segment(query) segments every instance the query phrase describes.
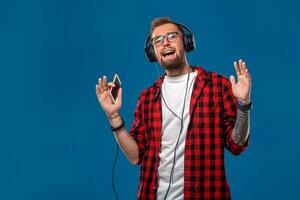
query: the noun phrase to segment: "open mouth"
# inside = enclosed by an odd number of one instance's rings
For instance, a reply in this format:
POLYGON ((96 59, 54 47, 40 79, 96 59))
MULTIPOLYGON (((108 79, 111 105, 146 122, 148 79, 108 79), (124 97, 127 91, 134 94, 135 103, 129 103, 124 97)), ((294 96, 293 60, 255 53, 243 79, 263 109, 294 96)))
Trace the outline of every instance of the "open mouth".
POLYGON ((165 57, 171 56, 171 55, 175 54, 175 50, 173 49, 166 49, 168 50, 164 50, 162 53, 162 56, 165 57))

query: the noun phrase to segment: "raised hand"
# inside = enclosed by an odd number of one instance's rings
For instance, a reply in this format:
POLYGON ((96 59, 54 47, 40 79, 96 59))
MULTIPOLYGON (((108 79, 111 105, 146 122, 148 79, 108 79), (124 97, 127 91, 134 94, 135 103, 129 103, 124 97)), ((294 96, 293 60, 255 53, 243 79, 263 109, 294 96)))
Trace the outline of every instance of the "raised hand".
POLYGON ((109 118, 115 118, 113 117, 119 115, 119 111, 122 105, 122 88, 119 89, 119 90, 115 105, 113 102, 110 96, 110 91, 113 86, 114 88, 114 84, 112 83, 107 83, 107 78, 106 76, 102 76, 104 77, 98 79, 98 83, 96 86, 96 94, 99 102, 102 108, 109 118))
POLYGON ((231 83, 234 96, 238 98, 240 100, 247 104, 250 102, 251 88, 251 77, 249 72, 246 66, 246 63, 241 59, 240 58, 239 63, 235 62, 234 63, 234 67, 236 71, 237 75, 237 79, 238 81, 236 82, 235 78, 232 74, 230 77, 230 81, 231 83))

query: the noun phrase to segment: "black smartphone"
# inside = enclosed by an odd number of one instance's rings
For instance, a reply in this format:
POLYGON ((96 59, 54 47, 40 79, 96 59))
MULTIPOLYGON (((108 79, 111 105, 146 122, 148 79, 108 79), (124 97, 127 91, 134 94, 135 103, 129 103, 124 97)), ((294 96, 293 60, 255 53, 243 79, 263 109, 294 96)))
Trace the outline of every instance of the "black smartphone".
POLYGON ((110 95, 112 100, 114 104, 116 103, 116 99, 118 95, 119 90, 121 87, 121 83, 120 79, 117 74, 115 74, 113 79, 114 87, 111 88, 110 95))

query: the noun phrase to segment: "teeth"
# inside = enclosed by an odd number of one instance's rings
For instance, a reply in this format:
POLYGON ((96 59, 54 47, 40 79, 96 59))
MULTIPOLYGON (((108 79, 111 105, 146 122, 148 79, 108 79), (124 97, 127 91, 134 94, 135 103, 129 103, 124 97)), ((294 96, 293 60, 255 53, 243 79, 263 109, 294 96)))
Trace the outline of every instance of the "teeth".
POLYGON ((171 50, 165 50, 167 51, 163 52, 164 57, 165 55, 175 53, 171 50))

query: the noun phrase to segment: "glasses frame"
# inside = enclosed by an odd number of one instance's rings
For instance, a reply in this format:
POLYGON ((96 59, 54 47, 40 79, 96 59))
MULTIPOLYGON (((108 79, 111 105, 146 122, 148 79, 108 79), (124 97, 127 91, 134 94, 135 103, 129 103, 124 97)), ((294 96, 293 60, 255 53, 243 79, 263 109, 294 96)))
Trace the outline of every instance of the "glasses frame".
POLYGON ((168 42, 173 43, 175 43, 178 39, 181 33, 177 31, 171 31, 173 32, 169 32, 164 35, 158 35, 152 38, 151 37, 151 42, 153 45, 154 46, 158 47, 162 46, 163 42, 164 44, 165 38, 166 38, 168 42), (172 34, 174 34, 175 32, 176 36, 176 37, 174 41, 170 41, 169 37, 168 36, 172 34), (159 44, 155 44, 154 40, 160 37, 161 37, 162 37, 162 39, 159 44))

